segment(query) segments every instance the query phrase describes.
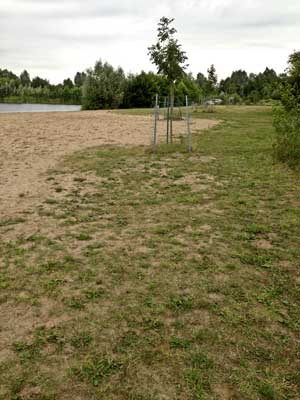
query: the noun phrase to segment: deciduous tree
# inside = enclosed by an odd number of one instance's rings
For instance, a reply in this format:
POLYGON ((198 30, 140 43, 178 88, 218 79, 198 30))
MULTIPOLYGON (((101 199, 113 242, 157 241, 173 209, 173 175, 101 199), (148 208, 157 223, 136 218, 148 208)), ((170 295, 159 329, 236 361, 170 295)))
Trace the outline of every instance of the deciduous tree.
POLYGON ((213 63, 207 71, 208 73, 208 80, 211 92, 215 92, 217 88, 218 78, 216 73, 216 69, 214 65, 213 63))
POLYGON ((29 86, 31 83, 30 76, 29 74, 25 69, 20 75, 21 84, 24 86, 29 86))
POLYGON ((83 109, 103 109, 118 108, 122 102, 124 93, 125 79, 125 75, 122 68, 113 69, 115 68, 106 62, 104 63, 100 60, 96 63, 94 68, 87 71, 87 76, 84 83, 83 90, 83 109))
POLYGON ((170 19, 166 17, 162 17, 158 25, 157 43, 148 48, 150 59, 157 67, 158 73, 165 76, 170 86, 171 108, 171 136, 172 134, 172 120, 174 101, 174 91, 176 82, 184 76, 187 65, 186 63, 187 59, 186 52, 183 51, 181 46, 175 36, 177 30, 172 25, 175 19, 170 19))

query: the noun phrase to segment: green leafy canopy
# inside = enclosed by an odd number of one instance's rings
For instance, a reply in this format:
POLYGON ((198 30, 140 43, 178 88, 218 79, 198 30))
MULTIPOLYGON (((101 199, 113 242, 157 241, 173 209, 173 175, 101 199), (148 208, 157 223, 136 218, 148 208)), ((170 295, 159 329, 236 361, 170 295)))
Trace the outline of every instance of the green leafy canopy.
POLYGON ((178 31, 170 25, 175 21, 166 17, 162 17, 158 25, 157 43, 148 48, 151 62, 156 65, 158 69, 158 73, 164 75, 170 83, 174 83, 185 75, 185 71, 188 66, 186 63, 187 59, 186 53, 181 49, 182 47, 174 36, 178 31))

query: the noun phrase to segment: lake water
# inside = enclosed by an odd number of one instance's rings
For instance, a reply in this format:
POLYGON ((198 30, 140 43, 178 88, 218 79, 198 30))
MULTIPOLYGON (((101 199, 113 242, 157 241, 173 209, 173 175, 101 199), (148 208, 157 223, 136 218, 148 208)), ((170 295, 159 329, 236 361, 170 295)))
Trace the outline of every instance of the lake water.
POLYGON ((43 104, 14 104, 0 103, 0 113, 13 113, 36 112, 56 112, 75 111, 79 111, 81 110, 81 106, 77 105, 65 105, 43 104))

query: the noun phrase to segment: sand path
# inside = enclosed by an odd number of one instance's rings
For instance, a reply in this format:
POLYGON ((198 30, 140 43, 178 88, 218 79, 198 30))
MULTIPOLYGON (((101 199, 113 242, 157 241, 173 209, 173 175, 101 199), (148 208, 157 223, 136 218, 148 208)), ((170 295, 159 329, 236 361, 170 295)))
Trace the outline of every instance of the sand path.
MULTIPOLYGON (((106 144, 119 145, 148 145, 151 139, 153 120, 147 116, 134 116, 104 111, 86 111, 80 112, 5 114, 0 114, 0 218, 15 216, 29 205, 33 206, 35 201, 46 195, 47 185, 42 175, 50 168, 54 168, 61 158, 75 151, 94 146, 106 144)), ((209 120, 197 119, 192 122, 192 132, 213 126, 217 122, 209 120)), ((174 124, 175 133, 184 132, 185 124, 183 120, 174 124)), ((160 121, 160 137, 162 136, 164 123, 160 121)))

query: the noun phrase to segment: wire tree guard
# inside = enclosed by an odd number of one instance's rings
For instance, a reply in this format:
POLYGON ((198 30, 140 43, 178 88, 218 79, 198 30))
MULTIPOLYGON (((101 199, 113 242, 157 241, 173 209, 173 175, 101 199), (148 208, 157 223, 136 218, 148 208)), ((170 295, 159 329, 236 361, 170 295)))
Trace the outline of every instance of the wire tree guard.
POLYGON ((182 142, 186 136, 187 151, 191 153, 192 149, 191 124, 190 107, 188 96, 185 97, 185 103, 184 105, 178 100, 174 102, 174 105, 171 104, 171 100, 169 96, 162 99, 157 95, 155 96, 154 115, 154 126, 153 130, 152 147, 155 152, 157 147, 159 136, 158 124, 161 119, 165 122, 164 127, 164 131, 163 136, 165 139, 167 144, 172 143, 178 138, 182 142), (185 121, 185 127, 184 132, 180 133, 179 135, 174 133, 173 121, 185 121), (185 110, 185 116, 183 116, 183 107, 185 110))

